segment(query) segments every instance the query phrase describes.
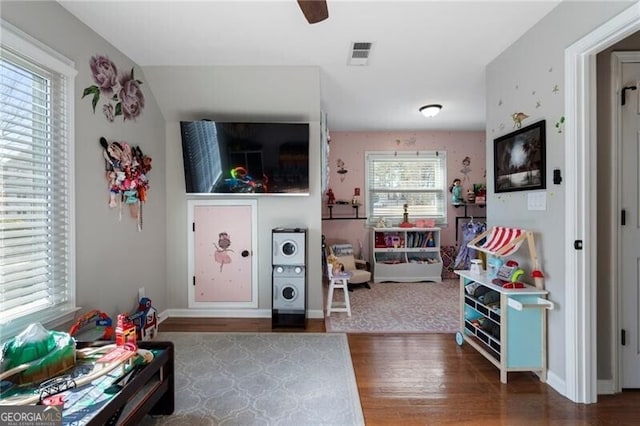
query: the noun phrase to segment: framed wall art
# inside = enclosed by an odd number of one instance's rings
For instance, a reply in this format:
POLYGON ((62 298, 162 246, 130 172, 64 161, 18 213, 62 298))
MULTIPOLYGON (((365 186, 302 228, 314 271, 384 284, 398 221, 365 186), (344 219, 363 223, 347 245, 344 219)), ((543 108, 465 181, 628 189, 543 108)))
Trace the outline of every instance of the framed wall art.
POLYGON ((537 190, 546 188, 546 151, 545 146, 546 142, 545 119, 498 138, 494 139, 494 189, 496 193, 527 190, 537 190))

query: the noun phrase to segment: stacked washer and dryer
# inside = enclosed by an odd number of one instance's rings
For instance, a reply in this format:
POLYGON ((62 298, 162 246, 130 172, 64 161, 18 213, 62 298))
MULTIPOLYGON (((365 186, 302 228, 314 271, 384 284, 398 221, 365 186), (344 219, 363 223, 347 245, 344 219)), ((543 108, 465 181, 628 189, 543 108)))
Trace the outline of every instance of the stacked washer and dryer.
POLYGON ((281 327, 306 327, 307 291, 307 229, 301 228, 274 228, 272 232, 272 269, 273 273, 272 328, 281 327))

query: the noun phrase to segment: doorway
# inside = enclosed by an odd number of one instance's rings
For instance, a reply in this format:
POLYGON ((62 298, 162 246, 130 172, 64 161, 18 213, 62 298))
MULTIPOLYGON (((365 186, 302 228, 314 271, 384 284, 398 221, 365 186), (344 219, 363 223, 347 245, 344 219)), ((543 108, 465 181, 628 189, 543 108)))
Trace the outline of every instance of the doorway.
POLYGON ((638 268, 640 232, 638 204, 639 194, 638 158, 640 146, 640 64, 640 52, 613 52, 611 60, 613 72, 612 81, 617 96, 614 108, 613 134, 617 136, 614 151, 617 151, 618 165, 617 184, 619 197, 618 210, 620 214, 620 221, 617 234, 618 259, 618 299, 613 301, 617 306, 616 333, 619 329, 620 337, 619 344, 615 344, 614 360, 619 360, 617 384, 615 390, 640 388, 640 357, 638 353, 638 341, 639 325, 637 321, 638 310, 638 302, 640 295, 638 268))
POLYGON ((591 173, 597 169, 597 144, 596 129, 597 115, 594 89, 596 85, 595 59, 598 53, 640 30, 640 7, 630 7, 622 13, 593 31, 565 50, 565 84, 567 91, 565 103, 567 111, 566 144, 567 196, 565 209, 566 239, 565 248, 567 293, 565 363, 566 367, 565 396, 576 402, 587 403, 597 402, 597 363, 596 314, 597 302, 596 285, 597 269, 596 218, 597 196, 593 190, 595 182, 591 173), (592 243, 574 249, 574 244, 588 237, 592 243))

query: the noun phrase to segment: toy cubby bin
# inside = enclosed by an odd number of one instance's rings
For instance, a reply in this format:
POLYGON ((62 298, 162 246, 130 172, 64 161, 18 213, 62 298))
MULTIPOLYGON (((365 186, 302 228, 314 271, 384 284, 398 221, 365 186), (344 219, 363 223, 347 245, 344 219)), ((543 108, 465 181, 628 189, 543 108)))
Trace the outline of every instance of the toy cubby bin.
POLYGON ((409 228, 396 227, 392 228, 374 228, 372 234, 374 282, 381 282, 389 281, 396 282, 416 282, 429 281, 442 282, 442 268, 443 264, 440 249, 440 228, 419 228, 415 227, 409 228))
MULTIPOLYGON (((547 373, 547 355, 546 336, 547 328, 546 309, 554 309, 554 304, 547 300, 548 292, 544 290, 542 275, 534 278, 535 286, 525 284, 525 288, 509 289, 493 283, 493 276, 485 271, 477 273, 466 270, 454 271, 460 276, 460 330, 456 335, 457 342, 461 345, 466 342, 475 348, 499 369, 501 382, 506 383, 508 372, 521 371, 536 371, 542 382, 546 381, 547 373), (489 306, 465 290, 471 283, 499 293, 499 301, 489 306), (479 325, 488 323, 489 330, 479 325)), ((503 257, 516 253, 525 241, 528 247, 532 266, 535 271, 541 271, 532 232, 523 229, 503 227, 493 227, 470 241, 468 247, 493 256, 503 257)))
POLYGON ((469 271, 455 271, 460 277, 460 297, 461 303, 460 330, 457 334, 458 343, 466 342, 475 348, 499 369, 501 382, 507 383, 507 372, 524 371, 535 371, 542 381, 546 381, 547 368, 546 325, 546 309, 553 309, 554 304, 546 299, 548 292, 529 285, 516 289, 506 289, 492 283, 490 278, 486 273, 474 274, 469 271), (467 286, 475 283, 479 284, 499 293, 499 302, 492 306, 488 306, 465 290, 467 286), (482 319, 498 327, 497 334, 476 325, 474 321, 482 319))

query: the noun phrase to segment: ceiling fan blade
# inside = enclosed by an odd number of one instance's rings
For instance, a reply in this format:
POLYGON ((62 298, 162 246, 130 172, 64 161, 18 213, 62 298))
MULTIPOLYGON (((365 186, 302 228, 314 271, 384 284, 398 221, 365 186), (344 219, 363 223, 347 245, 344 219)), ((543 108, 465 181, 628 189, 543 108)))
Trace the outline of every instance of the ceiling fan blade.
POLYGON ((328 10, 327 5, 325 0, 297 0, 299 6, 308 22, 312 24, 320 22, 328 18, 328 10))

